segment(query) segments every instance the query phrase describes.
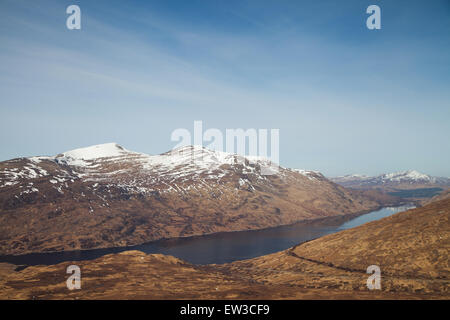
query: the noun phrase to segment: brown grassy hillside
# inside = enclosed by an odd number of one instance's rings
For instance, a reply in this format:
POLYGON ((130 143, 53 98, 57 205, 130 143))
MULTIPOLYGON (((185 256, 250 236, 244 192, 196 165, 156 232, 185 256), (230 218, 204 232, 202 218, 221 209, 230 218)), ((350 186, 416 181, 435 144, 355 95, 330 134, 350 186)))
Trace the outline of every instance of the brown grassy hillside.
POLYGON ((287 250, 258 258, 221 265, 202 266, 189 264, 176 258, 160 255, 149 255, 136 251, 108 255, 92 261, 65 263, 52 266, 36 266, 13 272, 13 266, 4 264, 0 270, 0 298, 7 299, 153 299, 347 299, 370 299, 375 298, 398 299, 450 299, 449 293, 450 199, 444 199, 419 208, 396 214, 386 218, 308 242, 287 250), (82 290, 70 291, 66 288, 66 267, 71 264, 80 265, 82 272, 82 290), (366 286, 366 268, 373 264, 379 265, 382 273, 381 290, 368 290, 366 286))

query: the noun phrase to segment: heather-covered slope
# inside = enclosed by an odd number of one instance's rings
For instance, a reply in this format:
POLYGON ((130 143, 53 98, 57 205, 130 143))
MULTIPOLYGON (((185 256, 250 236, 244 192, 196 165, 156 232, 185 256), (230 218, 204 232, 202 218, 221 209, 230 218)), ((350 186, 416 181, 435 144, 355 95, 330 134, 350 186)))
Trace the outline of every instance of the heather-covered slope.
POLYGON ((278 253, 246 261, 232 263, 233 270, 247 270, 255 280, 270 279, 270 283, 283 284, 293 283, 320 287, 326 284, 348 290, 365 291, 366 270, 369 265, 380 266, 382 278, 382 292, 407 293, 420 295, 439 295, 443 298, 449 298, 450 272, 449 258, 450 242, 450 198, 432 203, 422 207, 395 214, 389 217, 301 244, 291 249, 278 253), (332 275, 339 276, 339 281, 332 279, 332 275))

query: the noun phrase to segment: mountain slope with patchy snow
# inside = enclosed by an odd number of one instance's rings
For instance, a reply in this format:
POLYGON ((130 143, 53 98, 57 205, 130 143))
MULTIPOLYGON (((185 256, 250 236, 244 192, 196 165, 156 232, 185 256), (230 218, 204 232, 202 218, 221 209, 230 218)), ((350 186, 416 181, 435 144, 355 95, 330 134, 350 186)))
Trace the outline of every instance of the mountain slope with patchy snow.
POLYGON ((197 146, 184 147, 158 155, 151 155, 130 151, 114 143, 109 143, 65 152, 54 156, 23 158, 0 162, 0 254, 16 254, 30 252, 55 251, 133 245, 163 238, 182 237, 220 232, 267 228, 309 219, 360 212, 378 208, 381 204, 376 200, 348 190, 331 182, 319 173, 278 168, 268 161, 251 159, 233 154, 213 151, 197 146), (261 167, 279 169, 274 175, 261 175, 261 167))

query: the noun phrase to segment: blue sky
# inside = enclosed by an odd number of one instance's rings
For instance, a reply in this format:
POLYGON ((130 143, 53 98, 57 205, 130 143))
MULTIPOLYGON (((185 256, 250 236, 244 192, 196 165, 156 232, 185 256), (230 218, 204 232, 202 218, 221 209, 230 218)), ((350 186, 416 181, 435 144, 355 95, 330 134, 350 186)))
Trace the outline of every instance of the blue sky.
POLYGON ((33 155, 50 155, 79 147, 115 141, 130 150, 154 154, 167 151, 176 144, 170 140, 170 133, 177 128, 193 129, 193 120, 202 120, 204 128, 280 128, 280 162, 282 166, 319 170, 328 175, 356 173, 369 174, 414 169, 433 175, 450 176, 450 89, 450 3, 446 1, 297 1, 291 0, 219 1, 215 0, 161 1, 42 1, 0 0, 0 160, 33 155), (382 29, 373 31, 366 29, 366 8, 371 4, 380 5, 382 12, 382 29), (79 5, 82 12, 82 29, 70 31, 66 27, 66 8, 73 3, 79 5))

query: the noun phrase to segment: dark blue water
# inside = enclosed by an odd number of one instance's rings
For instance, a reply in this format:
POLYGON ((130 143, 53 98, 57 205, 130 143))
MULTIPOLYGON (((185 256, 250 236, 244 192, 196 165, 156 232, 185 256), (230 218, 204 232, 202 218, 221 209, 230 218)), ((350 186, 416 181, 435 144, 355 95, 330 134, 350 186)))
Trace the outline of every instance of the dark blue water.
POLYGON ((75 261, 95 259, 104 255, 130 250, 138 250, 148 253, 159 253, 174 256, 195 264, 218 264, 247 259, 280 251, 306 241, 386 217, 398 212, 406 210, 413 207, 405 207, 385 208, 351 219, 341 217, 329 218, 318 221, 297 223, 292 225, 254 231, 228 232, 196 237, 172 239, 156 241, 141 245, 126 247, 50 253, 41 253, 16 256, 0 256, 0 262, 7 262, 19 265, 49 265, 67 261, 75 261))

